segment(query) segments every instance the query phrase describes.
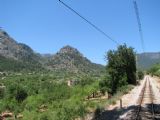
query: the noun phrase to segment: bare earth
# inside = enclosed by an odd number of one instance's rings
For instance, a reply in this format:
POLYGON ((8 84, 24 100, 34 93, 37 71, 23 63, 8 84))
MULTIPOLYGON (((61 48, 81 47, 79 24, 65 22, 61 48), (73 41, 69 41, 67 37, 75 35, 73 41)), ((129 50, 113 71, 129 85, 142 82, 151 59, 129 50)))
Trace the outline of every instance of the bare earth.
MULTIPOLYGON (((99 119, 100 120, 130 120, 127 117, 128 114, 131 114, 135 108, 136 104, 137 106, 137 101, 142 88, 144 83, 144 81, 143 79, 140 83, 140 85, 134 87, 129 93, 124 95, 121 97, 122 103, 122 107, 120 110, 120 101, 117 101, 115 105, 110 105, 109 107, 105 108, 105 111, 104 111, 99 119)), ((153 90, 154 98, 154 104, 160 105, 160 79, 156 77, 145 76, 145 77, 149 77, 150 82, 153 90)), ((159 105, 157 109, 159 109, 160 107, 159 105)), ((92 119, 88 119, 86 120, 90 120, 92 119)))
MULTIPOLYGON (((157 107, 158 110, 160 106, 159 107, 160 103, 160 79, 156 77, 152 77, 148 76, 152 87, 154 100, 153 99, 153 103, 155 104, 155 107, 157 107)), ((139 94, 143 85, 144 79, 143 81, 140 86, 139 86, 137 90, 135 90, 135 98, 131 98, 134 99, 134 102, 130 104, 128 100, 128 102, 127 105, 128 103, 128 107, 131 106, 137 105, 137 103, 136 102, 139 94)), ((129 110, 123 113, 123 114, 119 116, 119 119, 121 119, 125 120, 127 115, 127 113, 128 115, 130 111, 129 110)))
MULTIPOLYGON (((122 103, 122 107, 124 108, 134 105, 136 105, 136 102, 139 94, 142 87, 142 85, 144 81, 143 79, 140 84, 140 85, 134 87, 134 89, 132 89, 129 93, 124 95, 121 97, 122 103)), ((106 109, 111 110, 112 110, 116 108, 120 108, 120 101, 117 101, 115 105, 111 105, 106 109)))

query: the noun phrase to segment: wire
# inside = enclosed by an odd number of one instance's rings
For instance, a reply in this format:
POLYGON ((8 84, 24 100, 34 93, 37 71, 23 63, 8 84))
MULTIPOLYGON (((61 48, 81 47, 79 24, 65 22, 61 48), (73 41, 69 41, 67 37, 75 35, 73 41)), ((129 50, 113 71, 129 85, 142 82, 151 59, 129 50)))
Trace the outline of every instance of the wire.
POLYGON ((98 27, 94 24, 81 15, 76 11, 65 3, 63 1, 59 0, 59 2, 60 2, 66 7, 72 11, 74 13, 84 20, 85 22, 89 24, 98 31, 102 34, 113 42, 118 45, 121 45, 119 43, 108 35, 98 27))
POLYGON ((142 46, 143 52, 145 52, 145 48, 143 35, 141 23, 140 19, 139 14, 138 6, 135 0, 133 2, 135 10, 137 20, 138 24, 139 32, 142 46))

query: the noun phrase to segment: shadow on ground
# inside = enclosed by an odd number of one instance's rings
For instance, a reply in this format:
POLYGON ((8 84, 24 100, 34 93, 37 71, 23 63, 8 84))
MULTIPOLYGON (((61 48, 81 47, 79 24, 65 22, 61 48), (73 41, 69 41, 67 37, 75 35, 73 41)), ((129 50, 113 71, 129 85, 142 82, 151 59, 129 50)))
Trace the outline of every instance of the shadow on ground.
MULTIPOLYGON (((94 114, 94 118, 91 120, 134 120, 138 109, 138 106, 128 106, 130 107, 119 109, 120 108, 116 108, 112 110, 105 110, 102 112, 97 112, 97 110, 94 114), (121 116, 124 115, 124 117, 122 118, 119 117, 121 116)), ((154 104, 153 108, 154 108, 155 119, 153 120, 160 120, 160 104, 154 104)), ((151 107, 152 105, 151 104, 147 104, 146 106, 141 108, 141 109, 149 111, 147 112, 152 114, 152 107, 151 107)), ((151 116, 148 117, 147 115, 145 120, 152 120, 151 116)), ((146 115, 143 115, 143 112, 141 113, 143 117, 144 116, 146 115)), ((139 120, 143 119, 141 118, 139 118, 139 120)))

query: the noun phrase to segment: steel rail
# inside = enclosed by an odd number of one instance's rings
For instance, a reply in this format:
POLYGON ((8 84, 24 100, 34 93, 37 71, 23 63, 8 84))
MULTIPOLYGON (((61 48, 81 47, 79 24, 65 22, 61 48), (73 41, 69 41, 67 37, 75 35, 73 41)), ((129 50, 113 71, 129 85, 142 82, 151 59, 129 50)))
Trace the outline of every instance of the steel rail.
POLYGON ((145 84, 144 85, 142 89, 142 94, 139 105, 138 106, 138 111, 137 109, 135 120, 139 120, 139 114, 141 110, 142 105, 141 107, 144 97, 145 89, 146 89, 147 83, 148 81, 150 94, 151 102, 151 109, 152 115, 152 119, 155 120, 155 116, 154 111, 155 113, 154 109, 153 96, 153 92, 151 88, 150 81, 146 78, 145 84))
POLYGON ((139 114, 141 110, 141 105, 143 100, 144 94, 146 87, 146 82, 148 81, 145 81, 145 83, 142 89, 142 95, 139 106, 138 107, 138 111, 137 111, 135 120, 138 120, 139 114))
POLYGON ((153 96, 153 92, 151 88, 152 88, 150 84, 150 81, 149 83, 149 88, 152 94, 151 93, 151 97, 152 103, 151 102, 152 115, 153 120, 155 119, 155 116, 154 111, 155 113, 154 109, 153 96))

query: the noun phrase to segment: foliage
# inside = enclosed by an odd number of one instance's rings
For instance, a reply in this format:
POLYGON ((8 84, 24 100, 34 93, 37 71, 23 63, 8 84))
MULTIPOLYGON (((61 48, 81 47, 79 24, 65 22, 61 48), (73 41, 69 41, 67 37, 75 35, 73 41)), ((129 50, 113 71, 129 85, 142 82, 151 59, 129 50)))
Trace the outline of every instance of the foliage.
MULTIPOLYGON (((86 58, 76 49, 69 46, 64 47, 56 54, 47 58, 35 53, 30 47, 24 44, 17 43, 8 36, 5 37, 4 41, 7 40, 14 44, 10 45, 7 48, 8 51, 3 53, 8 53, 0 57, 0 71, 5 71, 10 73, 1 79, 0 78, 0 83, 5 86, 5 90, 0 90, 0 112, 7 111, 13 112, 15 116, 19 113, 23 115, 23 119, 26 120, 30 119, 33 120, 72 120, 76 118, 82 117, 83 118, 88 111, 96 109, 95 113, 95 117, 100 116, 103 109, 102 107, 96 107, 105 103, 110 104, 114 104, 118 97, 116 96, 106 102, 106 100, 94 101, 86 100, 87 96, 94 92, 100 91, 104 94, 106 90, 111 93, 115 93, 118 89, 121 93, 125 93, 130 89, 126 85, 129 83, 134 84, 135 80, 135 54, 132 48, 129 48, 125 45, 119 46, 117 51, 109 51, 107 58, 109 63, 106 68, 107 72, 104 79, 100 80, 104 73, 104 66, 93 63, 86 58), (78 84, 71 86, 67 86, 66 80, 77 80, 78 84), (49 70, 45 70, 49 68, 49 70)), ((3 34, 7 36, 7 33, 3 34)), ((7 46, 8 44, 4 45, 7 46)))
POLYGON ((152 75, 160 76, 160 64, 156 64, 152 66, 147 72, 148 73, 152 75))
POLYGON ((47 65, 48 66, 50 66, 53 70, 58 71, 68 72, 75 75, 75 74, 79 73, 78 74, 84 75, 82 74, 89 75, 87 74, 92 75, 98 76, 102 74, 99 74, 104 71, 104 66, 97 64, 93 63, 90 61, 85 57, 76 49, 72 47, 67 45, 60 49, 60 51, 56 53, 53 57, 53 59, 48 62, 47 65))
POLYGON ((99 120, 99 118, 100 118, 102 113, 104 109, 105 108, 102 108, 98 106, 95 111, 94 114, 94 120, 99 120))
POLYGON ((15 98, 18 102, 22 102, 23 101, 27 98, 28 94, 27 93, 22 87, 18 87, 15 98))
POLYGON ((4 97, 5 93, 5 88, 2 88, 0 85, 0 99, 2 99, 4 97))
POLYGON ((0 55, 0 71, 8 71, 6 72, 10 71, 14 72, 31 71, 29 72, 34 71, 41 71, 45 69, 40 65, 40 64, 32 62, 24 62, 8 58, 6 58, 0 55))
POLYGON ((88 76, 82 76, 81 80, 80 81, 80 85, 83 86, 88 85, 94 82, 95 80, 91 77, 87 75, 88 76))
POLYGON ((116 93, 117 89, 125 85, 130 84, 136 84, 136 68, 135 51, 134 53, 133 48, 129 47, 129 48, 125 45, 120 45, 117 50, 111 50, 108 52, 106 57, 108 61, 108 65, 106 67, 107 73, 109 74, 110 78, 106 78, 108 82, 107 85, 108 83, 107 87, 108 87, 110 91, 107 92, 110 92, 112 94, 116 93))
POLYGON ((138 71, 137 73, 138 75, 138 77, 141 81, 144 77, 144 75, 143 71, 138 71))
MULTIPOLYGON (((87 112, 87 107, 90 106, 90 101, 86 102, 84 102, 85 97, 94 91, 98 91, 98 81, 93 78, 90 76, 83 76, 82 79, 83 82, 76 85, 72 87, 68 87, 66 82, 58 80, 57 81, 58 76, 56 77, 55 78, 54 73, 48 73, 41 75, 40 73, 34 74, 29 74, 25 73, 21 75, 17 75, 16 73, 13 73, 9 75, 3 80, 0 79, 0 83, 2 83, 6 88, 4 95, 2 99, 0 99, 0 112, 8 110, 16 114, 20 113, 24 115, 24 120, 30 119, 41 120, 39 119, 50 120, 69 120, 74 119, 78 117, 84 117, 87 112), (45 109, 44 110, 44 112, 40 112, 41 109, 45 109), (43 108, 43 106, 47 107, 43 108)), ((93 108, 95 107, 94 105, 93 108)))
POLYGON ((109 87, 108 87, 110 83, 108 82, 110 82, 109 79, 111 79, 107 76, 106 75, 105 79, 100 80, 99 83, 99 88, 102 94, 103 94, 104 96, 106 91, 110 92, 111 91, 109 87))

